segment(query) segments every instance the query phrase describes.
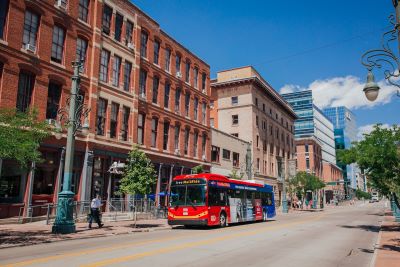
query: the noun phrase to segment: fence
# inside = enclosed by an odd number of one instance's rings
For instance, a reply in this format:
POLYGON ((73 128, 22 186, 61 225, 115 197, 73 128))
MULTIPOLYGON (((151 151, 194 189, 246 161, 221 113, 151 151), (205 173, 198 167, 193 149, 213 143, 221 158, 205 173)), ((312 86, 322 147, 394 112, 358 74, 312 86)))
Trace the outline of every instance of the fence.
MULTIPOLYGON (((167 218, 167 207, 157 207, 155 201, 148 199, 120 198, 113 198, 108 201, 102 201, 103 207, 102 206, 103 216, 107 216, 108 219, 115 221, 119 220, 121 216, 125 216, 124 219, 128 217, 132 219, 152 219, 167 218)), ((46 224, 50 224, 55 219, 57 204, 50 203, 46 204, 26 207, 20 207, 18 221, 20 223, 25 223, 37 221, 46 221, 46 224)), ((73 214, 75 222, 85 220, 90 212, 90 205, 91 201, 75 201, 73 204, 73 214)))

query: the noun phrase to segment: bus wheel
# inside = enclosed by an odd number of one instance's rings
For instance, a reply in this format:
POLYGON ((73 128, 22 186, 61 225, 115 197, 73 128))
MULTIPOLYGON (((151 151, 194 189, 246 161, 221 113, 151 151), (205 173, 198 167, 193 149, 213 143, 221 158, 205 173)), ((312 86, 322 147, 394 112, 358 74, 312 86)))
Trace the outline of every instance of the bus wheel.
POLYGON ((220 227, 224 227, 227 226, 226 215, 223 213, 221 213, 220 216, 220 227))

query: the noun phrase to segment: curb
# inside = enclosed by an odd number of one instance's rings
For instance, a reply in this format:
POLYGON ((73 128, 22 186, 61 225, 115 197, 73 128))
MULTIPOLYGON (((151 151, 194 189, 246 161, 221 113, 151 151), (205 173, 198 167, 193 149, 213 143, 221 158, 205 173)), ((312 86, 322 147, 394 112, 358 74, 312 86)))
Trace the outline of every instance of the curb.
POLYGON ((112 236, 125 235, 137 233, 142 233, 160 231, 172 229, 170 226, 164 226, 166 227, 162 227, 150 229, 138 229, 130 231, 117 233, 100 234, 91 236, 86 236, 68 239, 54 240, 48 240, 40 241, 36 243, 22 243, 8 246, 0 247, 0 250, 5 249, 12 248, 29 246, 36 245, 53 243, 67 241, 68 241, 97 238, 104 237, 112 236))

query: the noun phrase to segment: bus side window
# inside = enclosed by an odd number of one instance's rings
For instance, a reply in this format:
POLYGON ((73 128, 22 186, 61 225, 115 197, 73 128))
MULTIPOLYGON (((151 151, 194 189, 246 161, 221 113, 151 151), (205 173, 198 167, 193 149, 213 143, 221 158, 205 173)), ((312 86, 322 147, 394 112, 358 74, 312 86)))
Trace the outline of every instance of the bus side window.
POLYGON ((261 197, 261 192, 255 192, 255 199, 260 199, 261 197))
POLYGON ((268 192, 267 195, 267 199, 266 202, 267 200, 267 205, 271 206, 272 204, 272 193, 268 192))
POLYGON ((267 204, 267 193, 265 192, 261 192, 261 200, 262 206, 266 206, 267 204))
POLYGON ((211 206, 217 206, 218 204, 218 189, 214 187, 209 186, 211 187, 209 187, 208 198, 208 205, 211 206))

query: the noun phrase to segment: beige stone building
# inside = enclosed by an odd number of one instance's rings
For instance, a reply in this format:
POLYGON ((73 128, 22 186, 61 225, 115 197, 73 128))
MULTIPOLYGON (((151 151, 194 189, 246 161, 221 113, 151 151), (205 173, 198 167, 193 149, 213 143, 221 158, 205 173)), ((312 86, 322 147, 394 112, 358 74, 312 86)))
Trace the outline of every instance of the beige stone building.
POLYGON ((216 128, 246 141, 252 143, 251 167, 253 179, 267 183, 274 186, 276 196, 280 199, 281 191, 281 183, 278 183, 278 177, 283 177, 289 159, 293 159, 295 150, 294 147, 294 121, 297 117, 290 105, 269 85, 253 67, 249 66, 217 72, 217 78, 211 81, 211 99, 210 124, 216 128))
POLYGON ((230 134, 224 132, 214 128, 211 128, 211 138, 212 142, 211 149, 211 172, 227 176, 231 176, 235 171, 237 176, 245 180, 249 179, 246 170, 246 155, 249 148, 251 152, 251 143, 243 140, 230 134))

